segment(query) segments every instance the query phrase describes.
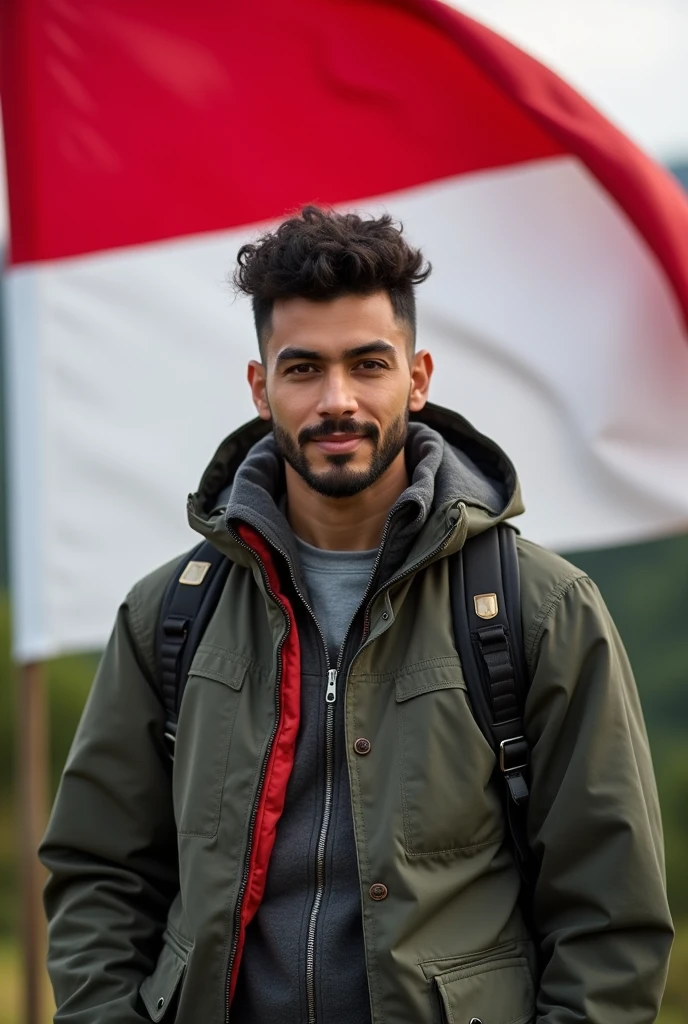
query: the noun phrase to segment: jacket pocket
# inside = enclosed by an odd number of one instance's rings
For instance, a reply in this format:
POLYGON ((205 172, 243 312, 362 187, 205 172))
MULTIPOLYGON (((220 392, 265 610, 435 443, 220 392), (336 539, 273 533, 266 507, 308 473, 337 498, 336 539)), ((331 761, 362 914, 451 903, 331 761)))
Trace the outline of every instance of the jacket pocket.
POLYGON ((179 835, 212 838, 217 832, 229 751, 244 679, 249 665, 247 658, 210 645, 200 644, 192 661, 180 711, 173 774, 174 807, 179 835))
POLYGON ((471 1020, 485 1024, 527 1024, 535 1018, 535 990, 527 959, 519 956, 501 958, 491 963, 473 965, 445 972, 436 976, 435 980, 439 993, 442 1010, 447 1024, 470 1024, 471 1020))
POLYGON ((458 659, 444 658, 398 675, 395 680, 398 709, 400 766, 405 846, 408 855, 427 855, 470 849, 500 841, 504 832, 501 801, 492 781, 495 762, 493 752, 476 723, 467 700, 466 688, 458 659))
POLYGON ((156 1022, 161 1021, 174 1001, 186 967, 187 953, 180 944, 176 942, 169 932, 165 932, 163 939, 163 946, 154 971, 141 985, 140 996, 152 1021, 156 1022))

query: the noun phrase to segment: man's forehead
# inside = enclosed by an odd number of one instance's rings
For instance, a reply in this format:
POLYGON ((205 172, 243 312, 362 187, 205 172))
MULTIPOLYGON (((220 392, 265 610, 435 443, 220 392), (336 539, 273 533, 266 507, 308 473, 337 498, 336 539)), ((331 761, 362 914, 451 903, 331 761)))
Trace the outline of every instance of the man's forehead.
POLYGON ((273 310, 269 347, 274 358, 278 358, 285 347, 296 347, 313 352, 317 350, 324 355, 343 357, 344 353, 363 345, 383 343, 400 350, 408 343, 406 326, 396 320, 389 296, 385 292, 367 296, 344 296, 333 300, 316 301, 300 298, 276 301, 273 310))

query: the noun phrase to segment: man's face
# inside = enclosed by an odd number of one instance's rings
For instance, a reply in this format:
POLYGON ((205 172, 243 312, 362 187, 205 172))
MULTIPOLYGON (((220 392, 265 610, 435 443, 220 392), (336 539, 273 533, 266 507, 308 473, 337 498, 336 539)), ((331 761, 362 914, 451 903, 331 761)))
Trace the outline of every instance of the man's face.
POLYGON ((406 439, 409 410, 418 411, 425 403, 432 364, 428 353, 409 354, 409 326, 396 320, 386 291, 367 296, 346 296, 322 303, 299 298, 275 302, 271 333, 265 345, 265 364, 250 363, 249 379, 259 416, 272 420, 275 439, 282 456, 313 490, 328 497, 349 497, 372 485, 401 454, 406 439))

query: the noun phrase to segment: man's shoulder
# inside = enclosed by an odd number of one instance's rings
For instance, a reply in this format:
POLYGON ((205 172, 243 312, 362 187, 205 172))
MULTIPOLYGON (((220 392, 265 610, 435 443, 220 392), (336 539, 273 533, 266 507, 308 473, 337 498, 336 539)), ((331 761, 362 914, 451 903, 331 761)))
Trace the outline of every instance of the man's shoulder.
POLYGON ((531 625, 554 609, 560 600, 581 581, 588 580, 586 573, 558 554, 518 535, 517 540, 517 547, 519 562, 523 627, 526 634, 531 625))
POLYGON ((519 566, 522 582, 535 586, 539 590, 548 591, 570 583, 575 580, 585 578, 587 574, 565 558, 551 550, 533 542, 518 534, 516 540, 519 562, 519 566))

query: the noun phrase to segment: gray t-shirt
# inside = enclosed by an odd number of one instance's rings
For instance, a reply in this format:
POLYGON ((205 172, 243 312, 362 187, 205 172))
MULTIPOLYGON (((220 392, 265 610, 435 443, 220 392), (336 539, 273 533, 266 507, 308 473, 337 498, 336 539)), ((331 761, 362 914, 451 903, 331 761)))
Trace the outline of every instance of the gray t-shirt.
POLYGON ((340 647, 345 637, 352 619, 365 593, 377 555, 377 549, 365 551, 334 551, 317 548, 296 537, 296 541, 311 607, 323 631, 328 644, 330 663, 333 668, 336 664, 340 647))

